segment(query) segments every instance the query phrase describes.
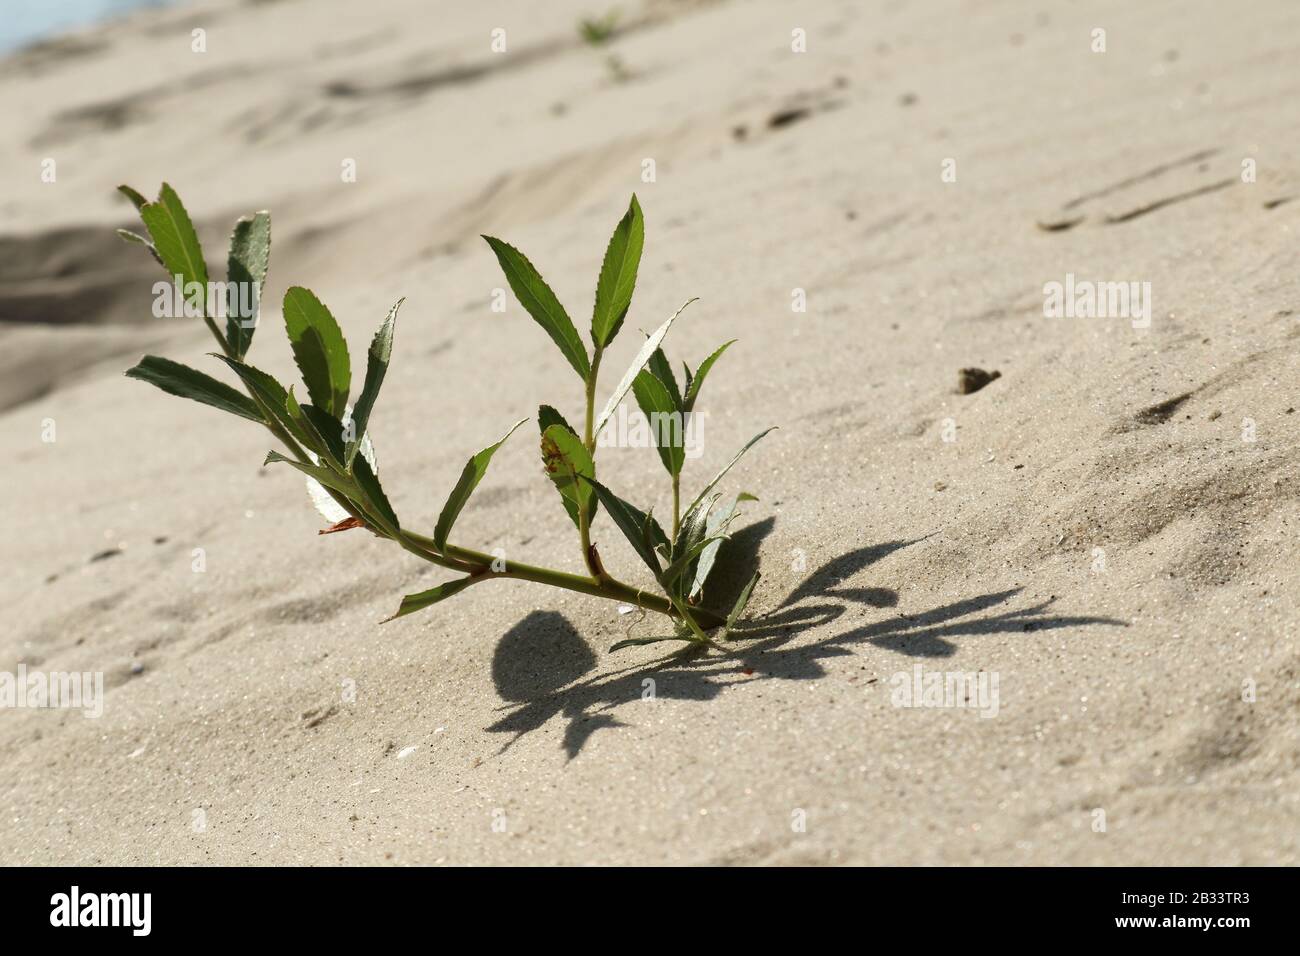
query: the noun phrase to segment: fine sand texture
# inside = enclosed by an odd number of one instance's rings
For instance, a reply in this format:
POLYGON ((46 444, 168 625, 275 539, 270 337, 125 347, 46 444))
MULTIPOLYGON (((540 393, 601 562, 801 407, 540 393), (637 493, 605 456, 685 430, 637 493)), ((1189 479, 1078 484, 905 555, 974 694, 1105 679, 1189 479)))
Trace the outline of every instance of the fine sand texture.
MULTIPOLYGON (((103 717, 53 709, 0 710, 0 864, 1293 864, 1300 861, 1300 271, 1300 5, 1214 2, 628 2, 606 44, 585 43, 577 24, 606 10, 595 2, 461 4, 423 0, 197 0, 42 44, 0 62, 0 438, 6 511, 0 543, 0 671, 103 672, 103 717), (635 190, 646 213, 646 251, 626 328, 605 360, 602 401, 648 331, 694 295, 665 348, 692 365, 732 337, 705 390, 703 452, 684 472, 690 496, 752 435, 778 425, 729 475, 727 489, 752 491, 716 601, 758 564, 748 639, 684 660, 657 646, 607 652, 636 622, 612 603, 519 581, 486 582, 433 609, 382 625, 401 599, 450 575, 361 530, 325 536, 298 475, 261 464, 273 441, 263 429, 122 377, 143 352, 161 354, 229 380, 200 321, 152 317, 156 264, 112 233, 135 220, 118 182, 153 195, 164 179, 182 195, 215 264, 237 215, 270 208, 275 236, 265 311, 249 360, 287 381, 297 381, 278 306, 286 286, 307 285, 329 304, 350 340, 354 367, 392 302, 406 296, 387 382, 370 424, 384 485, 404 525, 429 533, 467 458, 545 402, 580 421, 582 384, 513 297, 491 310, 502 272, 479 234, 501 235, 531 256, 585 334, 604 244, 635 190), (1045 315, 1045 284, 1149 282, 1150 318, 1045 315), (996 678, 998 706, 898 706, 916 671, 996 678), (977 391, 958 393, 963 368, 1001 373, 977 391)), ((531 422, 505 444, 455 529, 458 544, 581 572, 577 536, 541 466, 531 422)), ((669 509, 668 482, 653 449, 603 448, 600 476, 632 502, 669 509)), ((593 531, 609 569, 635 582, 648 576, 606 515, 593 531)))

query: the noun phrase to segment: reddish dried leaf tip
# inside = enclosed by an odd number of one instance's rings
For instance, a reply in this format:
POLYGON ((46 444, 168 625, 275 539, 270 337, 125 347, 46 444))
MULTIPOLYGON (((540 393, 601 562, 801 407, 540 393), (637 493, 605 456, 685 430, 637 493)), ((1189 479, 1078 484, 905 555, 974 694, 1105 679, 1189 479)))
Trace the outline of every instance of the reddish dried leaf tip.
POLYGON ((363 520, 353 516, 349 517, 325 529, 320 530, 318 534, 322 535, 349 530, 355 528, 362 528, 366 526, 363 520))

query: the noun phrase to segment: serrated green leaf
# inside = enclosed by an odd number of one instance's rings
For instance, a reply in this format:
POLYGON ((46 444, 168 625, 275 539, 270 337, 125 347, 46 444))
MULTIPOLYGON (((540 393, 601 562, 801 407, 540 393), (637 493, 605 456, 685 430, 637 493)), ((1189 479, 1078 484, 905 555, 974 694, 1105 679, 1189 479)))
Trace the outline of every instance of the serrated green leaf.
POLYGON ((470 458, 445 504, 437 522, 434 533, 434 541, 439 552, 445 552, 447 538, 456 519, 486 472, 493 455, 510 436, 527 419, 523 419, 515 423, 499 441, 475 454, 470 458))
POLYGON ((395 619, 431 606, 453 596, 479 579, 471 576, 458 579, 438 585, 428 590, 405 596, 400 603, 398 611, 392 616, 381 623, 386 623, 395 619))
POLYGON ((623 322, 632 298, 644 243, 644 219, 637 198, 633 195, 627 212, 616 227, 607 247, 598 281, 591 327, 592 341, 599 347, 607 346, 616 336, 623 322))
MULTIPOLYGON (((539 432, 543 437, 547 429, 553 425, 559 425, 576 437, 576 433, 560 413, 552 407, 547 405, 540 405, 538 416, 539 432)), ((561 499, 563 505, 576 527, 580 527, 580 521, 577 503, 562 494, 561 499)), ((545 466, 545 455, 543 455, 543 461, 545 466)))
POLYGON ((692 412, 706 376, 716 361, 736 340, 733 339, 725 343, 704 360, 688 382, 687 391, 683 404, 684 410, 688 412, 692 412))
POLYGON ((231 238, 227 266, 228 289, 226 338, 236 357, 242 359, 247 353, 259 318, 261 298, 269 265, 271 237, 271 220, 268 212, 260 211, 250 217, 243 217, 236 222, 231 238), (244 298, 241 291, 245 286, 251 290, 252 310, 250 315, 241 315, 244 298))
POLYGON ((659 347, 652 355, 647 365, 647 370, 664 385, 672 399, 674 408, 680 411, 684 410, 683 399, 670 365, 663 350, 659 347))
POLYGON ((255 402, 229 386, 189 367, 158 356, 145 355, 140 362, 125 373, 128 377, 147 382, 170 394, 194 400, 265 425, 265 420, 255 402))
POLYGON ((595 513, 595 495, 592 489, 579 481, 580 476, 593 477, 595 472, 592 457, 582 442, 567 424, 561 421, 546 428, 541 437, 541 451, 544 468, 564 499, 566 510, 576 525, 580 526, 579 515, 585 512, 590 519, 595 513))
MULTIPOLYGON (((737 507, 741 502, 759 500, 745 491, 732 497, 723 507, 713 509, 709 514, 705 533, 707 537, 713 538, 724 533, 737 514, 737 507)), ((701 552, 695 569, 693 583, 688 593, 693 598, 702 593, 705 584, 712 570, 723 539, 713 541, 701 552)))
POLYGON ((493 237, 484 235, 484 239, 493 250, 517 300, 552 339, 584 382, 590 373, 590 361, 584 345, 572 321, 551 289, 526 257, 511 245, 493 237))
POLYGON ((405 299, 400 299, 391 309, 373 339, 368 352, 366 377, 361 394, 354 407, 351 419, 353 425, 352 440, 347 443, 345 465, 350 468, 354 457, 367 431, 369 418, 381 387, 390 361, 396 316, 405 299))
POLYGON ((313 293, 303 287, 291 287, 285 293, 283 309, 287 332, 296 362, 313 403, 341 419, 345 413, 350 386, 350 361, 346 342, 335 318, 313 293))
POLYGON ((689 506, 688 511, 697 507, 714 487, 730 470, 749 449, 771 431, 776 429, 775 425, 752 437, 731 460, 704 488, 689 506))
POLYGON ((728 615, 725 626, 725 631, 729 633, 737 622, 747 606, 754 588, 761 576, 758 571, 753 576, 742 590, 732 610, 728 615))
POLYGON ((183 284, 199 283, 203 290, 206 310, 208 272, 199 241, 191 221, 180 199, 171 186, 163 182, 157 201, 139 206, 139 212, 149 232, 155 247, 164 265, 172 275, 181 275, 183 284))
POLYGON ((561 425, 576 436, 576 432, 556 409, 548 405, 539 405, 538 418, 539 430, 542 434, 552 425, 559 424, 561 425))
POLYGON ((634 380, 633 391, 637 402, 648 421, 651 433, 663 465, 670 475, 679 475, 685 460, 684 435, 684 423, 680 412, 664 384, 648 370, 642 370, 634 380))
POLYGON ((593 488, 602 505, 639 556, 652 571, 657 579, 662 569, 655 549, 646 542, 645 527, 649 518, 647 514, 619 497, 593 478, 584 476, 581 480, 593 488))
POLYGON ((648 337, 609 399, 596 424, 594 434, 598 435, 632 385, 638 375, 658 348, 675 320, 697 298, 692 298, 685 303, 664 323, 648 337))

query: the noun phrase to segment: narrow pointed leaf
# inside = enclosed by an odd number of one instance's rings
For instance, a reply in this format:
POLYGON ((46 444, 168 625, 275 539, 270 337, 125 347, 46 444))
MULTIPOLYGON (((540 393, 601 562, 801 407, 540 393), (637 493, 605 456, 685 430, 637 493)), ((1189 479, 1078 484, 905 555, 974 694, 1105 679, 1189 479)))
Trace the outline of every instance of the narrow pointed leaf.
POLYGON ((269 212, 261 211, 250 217, 244 217, 236 222, 231 238, 227 267, 228 288, 227 323, 226 337, 237 358, 242 359, 248 350, 259 318, 261 298, 269 265, 271 237, 271 224, 269 212))
POLYGON ((684 410, 688 412, 692 411, 707 374, 717 360, 736 340, 732 340, 725 343, 704 360, 688 383, 687 391, 683 404, 684 410))
POLYGON ((374 518, 378 527, 390 535, 396 534, 400 529, 399 521, 379 482, 377 475, 365 455, 359 455, 354 459, 352 476, 361 493, 366 512, 374 518))
POLYGON ((721 496, 716 494, 693 504, 683 516, 677 537, 672 546, 672 566, 674 573, 672 580, 665 578, 662 583, 680 597, 685 598, 694 579, 695 562, 704 546, 709 512, 721 496), (681 581, 676 586, 672 586, 672 581, 681 581))
POLYGON ((455 521, 486 472, 493 455, 510 436, 527 419, 523 419, 515 423, 498 442, 480 451, 469 459, 457 483, 445 503, 434 531, 434 539, 437 550, 444 553, 448 536, 455 521))
POLYGON ((688 572, 692 571, 699 556, 710 544, 719 544, 727 538, 724 534, 698 539, 682 554, 676 557, 663 571, 660 580, 663 587, 672 589, 675 593, 685 590, 672 587, 680 579, 684 576, 691 577, 688 572))
POLYGON ((629 307, 633 294, 644 243, 644 223, 642 211, 634 194, 627 212, 615 229, 606 250, 597 286, 591 329, 593 342, 599 347, 607 346, 618 333, 629 307))
POLYGON ((705 499, 696 499, 682 517, 677 537, 673 544, 673 554, 675 558, 691 547, 699 540, 704 537, 707 524, 708 513, 721 495, 715 494, 705 499))
POLYGON ((737 622, 747 606, 754 588, 761 576, 758 571, 753 576, 742 590, 732 610, 726 619, 725 631, 730 632, 737 622))
POLYGON ((337 322, 330 312, 313 293, 303 287, 292 287, 285 292, 283 311, 287 332, 295 359, 313 403, 340 418, 345 414, 350 386, 350 361, 347 346, 337 322))
POLYGON ((705 487, 691 504, 689 510, 697 506, 713 488, 731 469, 748 450, 771 431, 776 429, 775 425, 752 437, 731 460, 705 487))
POLYGON ((619 497, 593 478, 585 477, 582 480, 593 488, 601 503, 640 557, 658 578, 661 568, 658 557, 654 549, 647 544, 644 529, 648 519, 648 515, 619 497))
POLYGON ((441 584, 428 590, 405 596, 400 603, 398 611, 391 617, 386 619, 384 623, 428 607, 453 596, 472 584, 479 579, 472 577, 465 577, 441 584))
MULTIPOLYGON (((541 404, 539 408, 538 421, 540 434, 544 437, 547 429, 554 425, 561 426, 576 438, 576 433, 559 412, 551 406, 541 404)), ((561 497, 562 503, 570 517, 576 527, 580 527, 580 520, 577 502, 562 494, 561 497)), ((543 450, 543 462, 545 467, 546 461, 545 450, 543 450)))
POLYGON ((581 441, 566 424, 556 423, 548 427, 542 434, 541 447, 544 469, 564 498, 566 510, 578 526, 580 513, 585 512, 590 518, 595 512, 595 495, 591 487, 581 483, 580 477, 592 478, 595 472, 594 463, 589 452, 581 441))
POLYGON ((390 361, 396 316, 405 299, 401 299, 393 306, 373 339, 368 352, 366 376, 362 391, 352 412, 351 421, 353 425, 352 440, 347 444, 345 465, 350 468, 354 457, 367 431, 369 418, 383 382, 390 361))
POLYGON ((584 382, 590 373, 590 362, 584 345, 572 321, 548 285, 526 257, 511 245, 493 237, 483 236, 495 254, 517 300, 551 338, 584 382))
POLYGON ((679 475, 685 460, 683 417, 664 384, 648 370, 644 370, 636 376, 633 386, 634 395, 649 424, 652 437, 663 465, 670 475, 679 475))
POLYGON ((680 411, 684 410, 683 398, 668 360, 663 350, 659 347, 652 355, 647 365, 647 370, 664 385, 672 399, 674 408, 680 411))
MULTIPOLYGON (((743 492, 731 498, 724 506, 713 509, 708 518, 705 536, 713 538, 724 533, 732 520, 737 514, 737 507, 741 502, 758 500, 754 495, 743 492)), ((722 543, 722 539, 715 539, 700 554, 695 569, 693 582, 689 592, 691 598, 701 594, 714 565, 722 543)))
POLYGON ((180 276, 185 284, 198 283, 202 286, 205 304, 207 293, 208 271, 194 227, 180 199, 171 186, 163 182, 158 200, 139 206, 139 213, 147 228, 160 258, 170 274, 180 276))
POLYGON ((140 235, 129 230, 120 228, 116 230, 118 236, 126 241, 144 246, 159 264, 163 264, 162 260, 152 242, 140 235))
POLYGON ((635 379, 657 349, 677 317, 697 299, 693 298, 685 303, 664 323, 649 336, 611 396, 599 417, 594 433, 598 435, 632 385, 635 379))
POLYGON ((150 383, 170 394, 191 399, 263 424, 265 420, 255 402, 233 388, 189 367, 158 356, 145 355, 139 363, 125 373, 128 377, 150 383))
POLYGON ((148 201, 146 197, 128 185, 118 185, 117 190, 129 199, 132 203, 138 212, 148 201))

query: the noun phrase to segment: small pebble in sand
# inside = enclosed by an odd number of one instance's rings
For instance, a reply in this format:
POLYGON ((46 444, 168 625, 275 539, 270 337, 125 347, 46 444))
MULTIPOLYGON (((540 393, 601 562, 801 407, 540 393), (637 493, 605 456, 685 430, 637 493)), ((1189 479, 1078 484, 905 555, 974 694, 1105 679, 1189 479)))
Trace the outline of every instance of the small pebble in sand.
POLYGON ((935 491, 938 492, 944 491, 948 487, 946 483, 942 481, 936 481, 933 486, 935 491))
POLYGON ((957 393, 962 394, 971 394, 980 390, 993 381, 1001 377, 1000 371, 989 371, 975 367, 959 369, 958 376, 957 393))
POLYGON ((133 662, 130 668, 130 673, 133 675, 138 675, 143 673, 145 669, 143 662, 133 662))
POLYGON ((397 755, 397 759, 405 759, 414 753, 417 749, 417 745, 411 745, 402 749, 397 755))
POLYGON ((1209 414, 1208 419, 1210 421, 1216 420, 1221 417, 1221 411, 1215 410, 1209 414))

